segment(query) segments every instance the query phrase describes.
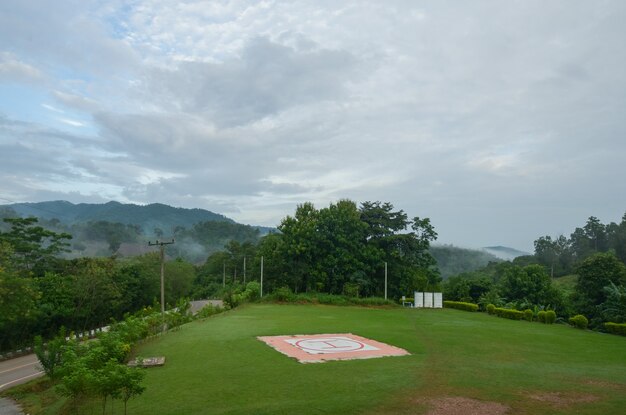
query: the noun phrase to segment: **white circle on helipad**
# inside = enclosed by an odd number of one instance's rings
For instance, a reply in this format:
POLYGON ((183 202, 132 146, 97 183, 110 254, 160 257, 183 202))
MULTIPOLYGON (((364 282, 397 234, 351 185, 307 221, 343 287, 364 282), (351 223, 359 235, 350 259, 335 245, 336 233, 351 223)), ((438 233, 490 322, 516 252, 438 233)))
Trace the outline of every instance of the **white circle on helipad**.
POLYGON ((378 350, 377 348, 359 341, 345 337, 329 337, 327 338, 315 338, 293 339, 286 340, 287 342, 300 349, 310 354, 323 354, 338 353, 353 352, 369 350, 378 350))

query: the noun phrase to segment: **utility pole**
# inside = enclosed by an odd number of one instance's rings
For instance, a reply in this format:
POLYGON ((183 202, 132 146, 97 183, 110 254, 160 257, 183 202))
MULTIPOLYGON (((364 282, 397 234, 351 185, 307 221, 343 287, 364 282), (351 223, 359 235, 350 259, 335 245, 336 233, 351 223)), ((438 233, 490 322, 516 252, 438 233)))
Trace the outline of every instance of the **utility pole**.
POLYGON ((243 284, 245 287, 246 281, 246 257, 244 254, 243 269, 243 284))
POLYGON ((223 287, 225 287, 225 279, 226 273, 225 260, 223 263, 223 287))
POLYGON ((165 242, 156 240, 155 244, 149 241, 149 246, 160 246, 160 252, 161 268, 160 272, 161 292, 161 303, 162 325, 162 330, 165 331, 165 318, 164 313, 165 309, 164 300, 164 268, 165 258, 164 249, 165 245, 175 244, 174 238, 169 242, 165 242))
POLYGON ((263 295, 263 271, 264 259, 262 255, 261 260, 261 265, 260 282, 260 297, 264 296, 263 295))
POLYGON ((385 280, 384 297, 386 301, 387 299, 387 262, 385 262, 385 280))

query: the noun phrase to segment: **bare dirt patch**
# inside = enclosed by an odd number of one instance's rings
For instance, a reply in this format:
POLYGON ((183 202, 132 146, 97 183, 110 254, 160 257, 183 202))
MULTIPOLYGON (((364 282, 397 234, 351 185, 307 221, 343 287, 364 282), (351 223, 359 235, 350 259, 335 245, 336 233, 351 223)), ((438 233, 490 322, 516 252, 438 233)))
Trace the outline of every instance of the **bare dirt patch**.
POLYGON ((571 392, 566 393, 564 392, 548 392, 544 393, 540 393, 527 395, 532 399, 550 404, 556 407, 567 407, 578 404, 595 402, 600 399, 597 396, 589 394, 579 394, 571 392))
POLYGON ((495 402, 482 401, 474 399, 462 397, 442 397, 444 398, 434 399, 429 401, 431 409, 427 413, 427 415, 505 415, 509 409, 508 406, 495 402))

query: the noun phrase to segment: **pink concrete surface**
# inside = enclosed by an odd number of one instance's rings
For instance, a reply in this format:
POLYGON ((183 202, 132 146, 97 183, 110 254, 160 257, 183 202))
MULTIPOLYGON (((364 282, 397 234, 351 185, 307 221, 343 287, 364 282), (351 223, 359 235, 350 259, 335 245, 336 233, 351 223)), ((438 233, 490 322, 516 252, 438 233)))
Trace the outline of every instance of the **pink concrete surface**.
POLYGON ((317 363, 334 360, 341 360, 364 359, 391 356, 410 355, 406 350, 349 333, 336 334, 293 335, 271 336, 262 336, 256 337, 283 354, 296 359, 301 363, 317 363))

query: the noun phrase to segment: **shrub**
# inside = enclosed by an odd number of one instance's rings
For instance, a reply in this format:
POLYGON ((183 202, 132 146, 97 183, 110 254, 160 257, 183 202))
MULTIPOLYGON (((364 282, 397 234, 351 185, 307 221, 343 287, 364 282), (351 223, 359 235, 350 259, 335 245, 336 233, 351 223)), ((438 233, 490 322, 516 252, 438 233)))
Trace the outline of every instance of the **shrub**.
POLYGON ((359 291, 360 287, 359 284, 350 282, 346 282, 343 287, 343 293, 345 296, 352 297, 359 297, 359 291))
POLYGON ((273 298, 277 301, 284 302, 288 302, 292 300, 293 296, 293 294, 289 287, 284 286, 275 290, 273 294, 273 298))
POLYGON ((247 283, 245 291, 243 292, 244 300, 247 301, 252 301, 250 302, 257 301, 260 297, 260 283, 256 281, 252 281, 248 283, 247 283))
POLYGON ((541 323, 546 323, 546 311, 542 310, 537 313, 537 321, 541 323))
POLYGON ((545 323, 548 324, 554 324, 556 320, 556 314, 554 310, 547 310, 545 316, 545 323))
POLYGON ((586 329, 588 325, 588 319, 584 316, 579 314, 573 317, 572 317, 568 320, 570 325, 580 329, 586 329))
POLYGON ((444 301, 443 303, 444 307, 449 308, 459 309, 460 310, 474 312, 478 311, 478 305, 476 304, 464 302, 450 301, 444 301))
POLYGON ((532 310, 531 309, 527 309, 523 311, 524 315, 524 319, 530 322, 534 321, 533 320, 534 314, 532 310))
POLYGON ((512 309, 501 308, 497 308, 495 309, 495 313, 498 317, 505 318, 515 320, 520 320, 524 318, 524 313, 521 311, 516 310, 512 309))
POLYGON ((224 311, 220 306, 214 306, 214 305, 210 303, 206 304, 203 308, 199 310, 195 317, 195 318, 200 319, 209 317, 213 315, 218 314, 224 311))
POLYGON ((495 312, 495 308, 496 308, 494 304, 489 304, 486 306, 486 310, 488 314, 493 315, 495 312))
POLYGON ((606 324, 605 322, 605 327, 609 333, 625 336, 626 336, 626 323, 624 323, 620 324, 611 322, 607 322, 606 324))

